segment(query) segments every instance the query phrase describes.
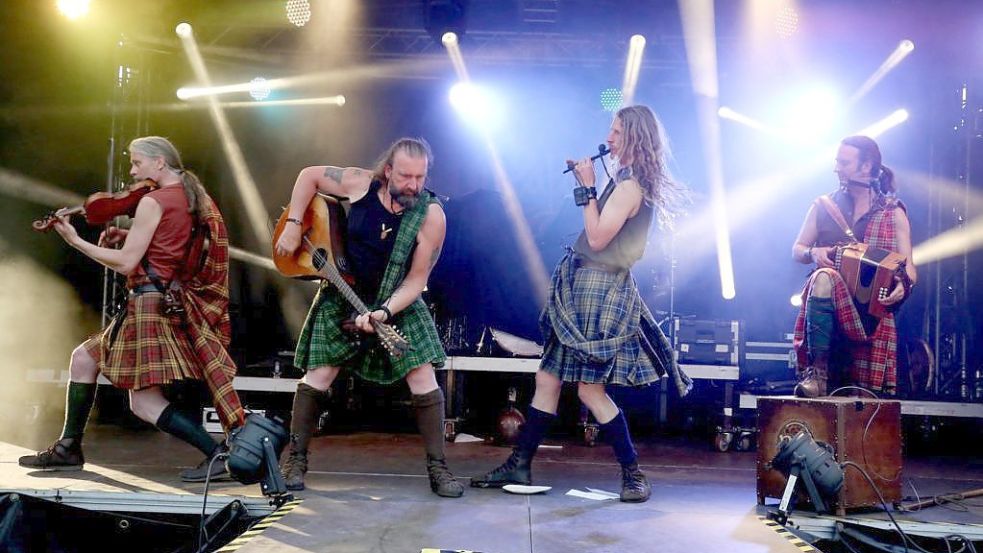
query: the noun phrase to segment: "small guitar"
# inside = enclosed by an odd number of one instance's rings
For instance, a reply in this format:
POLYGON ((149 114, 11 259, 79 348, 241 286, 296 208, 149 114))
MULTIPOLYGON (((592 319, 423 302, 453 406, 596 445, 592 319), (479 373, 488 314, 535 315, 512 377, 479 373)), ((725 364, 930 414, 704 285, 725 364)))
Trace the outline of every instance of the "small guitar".
MULTIPOLYGON (((296 224, 287 222, 289 211, 285 209, 276 226, 273 235, 273 260, 277 270, 287 277, 305 279, 325 279, 335 286, 345 299, 361 314, 369 313, 369 309, 349 285, 351 277, 340 272, 339 267, 343 270, 348 267, 343 248, 346 213, 345 199, 318 193, 314 197, 304 214, 301 227, 302 243, 294 254, 289 256, 277 254, 275 246, 287 224, 296 224)), ((370 317, 372 325, 384 348, 394 358, 399 358, 412 347, 403 335, 394 327, 370 317)))

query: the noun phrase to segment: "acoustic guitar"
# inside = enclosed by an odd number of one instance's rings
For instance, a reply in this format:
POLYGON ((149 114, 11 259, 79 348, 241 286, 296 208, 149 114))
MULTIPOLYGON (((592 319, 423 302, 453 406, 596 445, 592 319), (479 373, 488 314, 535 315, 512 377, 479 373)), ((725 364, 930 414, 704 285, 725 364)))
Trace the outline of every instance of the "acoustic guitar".
MULTIPOLYGON (((288 223, 289 210, 285 209, 278 221, 273 234, 273 262, 279 272, 287 277, 310 280, 317 279, 328 280, 355 309, 359 315, 371 311, 348 284, 354 280, 348 271, 347 260, 344 253, 344 237, 347 215, 347 199, 335 196, 317 193, 308 206, 303 216, 301 228, 302 244, 292 255, 278 255, 275 246, 288 223)), ((371 323, 381 343, 392 358, 399 358, 412 347, 405 337, 393 326, 370 317, 371 323)))

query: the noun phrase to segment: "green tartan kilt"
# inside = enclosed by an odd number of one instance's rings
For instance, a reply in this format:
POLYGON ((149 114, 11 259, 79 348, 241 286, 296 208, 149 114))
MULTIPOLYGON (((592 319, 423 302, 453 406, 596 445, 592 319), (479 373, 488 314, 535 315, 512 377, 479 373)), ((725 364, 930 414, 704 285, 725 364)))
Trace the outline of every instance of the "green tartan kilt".
POLYGON ((340 322, 353 316, 354 310, 342 296, 331 286, 322 286, 315 297, 297 342, 294 365, 305 370, 326 366, 349 368, 362 378, 376 383, 387 384, 403 379, 410 371, 428 362, 437 367, 443 366, 446 359, 434 322, 423 301, 419 298, 407 308, 395 315, 392 322, 411 344, 412 349, 397 359, 392 359, 374 335, 361 334, 354 336, 341 330, 340 322))

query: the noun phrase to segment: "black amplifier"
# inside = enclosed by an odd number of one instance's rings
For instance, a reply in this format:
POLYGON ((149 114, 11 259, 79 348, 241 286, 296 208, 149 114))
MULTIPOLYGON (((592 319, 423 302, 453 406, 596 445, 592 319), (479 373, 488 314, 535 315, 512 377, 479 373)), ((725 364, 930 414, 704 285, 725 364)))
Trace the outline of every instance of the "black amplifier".
POLYGON ((679 364, 702 364, 738 366, 740 357, 741 337, 740 322, 728 320, 696 320, 675 318, 673 325, 673 348, 679 364))

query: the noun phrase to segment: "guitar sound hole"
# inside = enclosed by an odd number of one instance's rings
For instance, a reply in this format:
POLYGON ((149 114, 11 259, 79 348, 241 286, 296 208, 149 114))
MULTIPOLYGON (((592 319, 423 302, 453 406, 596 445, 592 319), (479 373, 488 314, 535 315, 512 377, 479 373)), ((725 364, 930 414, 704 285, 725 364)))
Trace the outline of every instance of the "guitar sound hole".
POLYGON ((312 264, 316 270, 321 270, 327 262, 326 250, 322 248, 316 249, 312 258, 312 264))

